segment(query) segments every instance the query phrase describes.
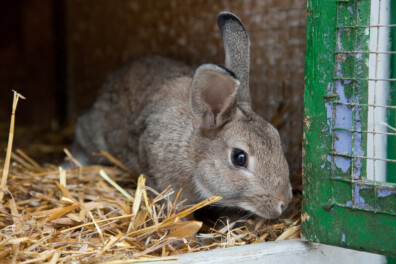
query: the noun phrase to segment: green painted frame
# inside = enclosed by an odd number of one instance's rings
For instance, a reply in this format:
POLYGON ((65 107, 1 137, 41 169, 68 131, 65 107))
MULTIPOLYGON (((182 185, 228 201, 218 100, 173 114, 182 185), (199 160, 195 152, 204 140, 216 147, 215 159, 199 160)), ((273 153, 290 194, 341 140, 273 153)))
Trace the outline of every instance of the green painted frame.
POLYGON ((302 235, 306 240, 392 256, 396 256, 396 184, 369 181, 365 177, 365 159, 354 151, 359 147, 364 153, 366 141, 364 136, 357 140, 357 122, 361 131, 367 130, 367 86, 368 71, 364 56, 359 60, 350 60, 343 49, 367 49, 369 35, 361 25, 368 25, 370 14, 370 0, 307 0, 307 38, 304 104, 305 115, 304 120, 303 153, 303 192, 302 235), (349 81, 344 96, 349 97, 352 111, 352 129, 343 129, 335 126, 337 105, 344 103, 336 91, 337 82, 349 81), (351 153, 335 153, 334 134, 340 132, 350 133, 353 147, 351 153), (348 161, 352 168, 345 172, 336 167, 335 157, 348 161), (351 20, 344 19, 348 15, 345 10, 358 15, 351 20), (355 74, 350 78, 340 75, 339 71, 355 74), (360 164, 360 170, 353 169, 355 164, 360 164), (343 10, 344 5, 349 8, 343 10), (342 32, 342 28, 349 29, 342 32))

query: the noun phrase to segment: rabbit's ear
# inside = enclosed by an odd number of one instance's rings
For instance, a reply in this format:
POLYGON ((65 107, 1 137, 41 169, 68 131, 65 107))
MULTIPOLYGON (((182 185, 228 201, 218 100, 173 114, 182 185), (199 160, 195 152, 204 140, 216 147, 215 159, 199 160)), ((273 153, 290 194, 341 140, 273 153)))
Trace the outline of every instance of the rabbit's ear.
POLYGON ((238 102, 246 102, 251 104, 251 100, 249 88, 249 78, 250 56, 250 42, 248 34, 239 18, 233 14, 228 12, 221 12, 218 16, 217 20, 221 33, 225 54, 225 67, 235 73, 236 76, 241 83, 237 98, 238 102))
POLYGON ((197 69, 194 75, 190 91, 190 102, 191 108, 194 114, 202 119, 202 125, 204 129, 211 130, 221 127, 223 124, 231 119, 235 113, 237 92, 239 86, 239 82, 236 78, 233 73, 219 66, 211 64, 204 64, 197 69))

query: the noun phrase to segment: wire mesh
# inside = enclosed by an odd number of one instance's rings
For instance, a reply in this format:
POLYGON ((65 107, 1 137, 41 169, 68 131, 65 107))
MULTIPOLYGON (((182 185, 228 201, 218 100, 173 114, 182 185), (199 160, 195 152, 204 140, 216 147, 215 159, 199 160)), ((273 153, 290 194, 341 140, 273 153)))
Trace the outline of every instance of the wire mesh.
POLYGON ((396 215, 396 208, 388 208, 381 198, 385 197, 384 193, 395 195, 396 191, 393 185, 385 184, 386 181, 391 181, 396 173, 396 69, 390 65, 396 64, 396 45, 392 41, 392 34, 396 36, 396 24, 391 22, 391 0, 357 0, 355 1, 337 1, 336 49, 334 58, 335 66, 333 82, 328 88, 328 94, 325 99, 326 108, 331 129, 330 133, 332 137, 332 150, 330 154, 333 180, 332 193, 336 204, 345 207, 350 207, 396 215), (340 189, 347 190, 348 195, 340 193, 340 189), (346 183, 345 188, 336 182, 346 183))

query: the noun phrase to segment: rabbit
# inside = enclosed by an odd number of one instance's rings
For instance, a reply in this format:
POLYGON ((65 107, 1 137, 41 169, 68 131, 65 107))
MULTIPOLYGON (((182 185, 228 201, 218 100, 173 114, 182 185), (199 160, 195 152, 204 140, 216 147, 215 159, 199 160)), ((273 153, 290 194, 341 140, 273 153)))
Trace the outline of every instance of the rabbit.
POLYGON ((283 152, 278 131, 270 124, 252 110, 249 86, 250 41, 244 26, 238 17, 228 12, 221 12, 218 16, 218 24, 221 32, 225 53, 225 67, 212 64, 203 64, 195 70, 179 62, 158 56, 149 56, 130 62, 109 76, 102 87, 92 108, 78 119, 72 153, 83 164, 99 162, 92 153, 102 150, 108 151, 134 172, 146 174, 148 185, 160 191, 171 185, 174 190, 182 189, 181 199, 186 199, 188 203, 193 204, 215 195, 221 196, 218 206, 233 207, 269 219, 278 218, 292 199, 288 165, 283 152))

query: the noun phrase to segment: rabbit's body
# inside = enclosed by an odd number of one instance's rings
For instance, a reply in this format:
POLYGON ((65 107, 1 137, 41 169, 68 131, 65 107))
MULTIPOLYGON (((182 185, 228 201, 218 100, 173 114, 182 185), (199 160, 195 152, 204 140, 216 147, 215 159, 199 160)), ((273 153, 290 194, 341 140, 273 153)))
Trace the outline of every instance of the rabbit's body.
MULTIPOLYGON (((110 76, 102 88, 92 109, 79 119, 76 131, 76 137, 72 150, 73 154, 81 161, 88 163, 95 161, 91 153, 106 150, 119 159, 128 167, 137 173, 143 173, 147 176, 149 185, 160 191, 170 185, 176 190, 182 189, 182 198, 186 198, 189 203, 195 203, 214 195, 219 195, 224 198, 218 204, 239 207, 268 218, 278 217, 291 200, 291 192, 288 168, 281 146, 278 132, 267 122, 252 111, 245 70, 242 73, 235 68, 235 58, 225 55, 232 62, 227 65, 236 72, 236 76, 228 70, 215 65, 207 64, 200 67, 195 71, 180 63, 156 56, 143 58, 128 64, 110 76)), ((241 22, 226 12, 220 19, 219 25, 222 30, 229 29, 221 25, 223 21, 240 28, 241 22)), ((226 47, 226 53, 230 51, 232 45, 226 47)))
MULTIPOLYGON (((136 171, 141 171, 147 167, 144 160, 138 161, 139 143, 141 136, 158 113, 165 114, 162 118, 156 121, 171 126, 171 119, 164 120, 169 111, 185 111, 188 107, 188 89, 193 73, 192 69, 180 63, 157 56, 149 56, 132 62, 110 75, 105 83, 101 88, 99 95, 93 107, 85 114, 79 118, 76 131, 76 139, 74 147, 79 147, 76 143, 89 154, 99 150, 107 150, 124 162, 126 166, 136 171), (165 104, 169 100, 172 104, 172 108, 165 104)), ((95 156, 85 155, 83 157, 91 159, 95 156)), ((84 163, 91 163, 93 160, 88 160, 84 163)), ((154 136, 155 132, 149 132, 154 136)))
POLYGON ((192 68, 172 60, 157 56, 149 56, 130 63, 112 74, 102 88, 92 109, 79 118, 76 131, 76 136, 72 151, 80 161, 86 164, 97 162, 96 157, 90 154, 102 150, 106 150, 124 163, 127 167, 136 172, 143 173, 149 178, 148 183, 152 186, 160 189, 168 187, 171 181, 167 179, 167 175, 173 175, 178 179, 171 185, 176 189, 183 188, 184 192, 196 195, 190 183, 192 171, 194 167, 188 157, 188 142, 194 130, 194 119, 189 104, 189 88, 194 72, 192 68), (163 175, 160 177, 152 177, 152 175, 163 175), (179 159, 170 159, 176 155, 179 159))

